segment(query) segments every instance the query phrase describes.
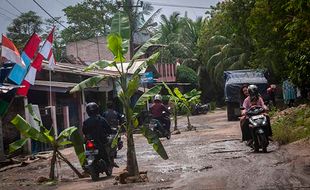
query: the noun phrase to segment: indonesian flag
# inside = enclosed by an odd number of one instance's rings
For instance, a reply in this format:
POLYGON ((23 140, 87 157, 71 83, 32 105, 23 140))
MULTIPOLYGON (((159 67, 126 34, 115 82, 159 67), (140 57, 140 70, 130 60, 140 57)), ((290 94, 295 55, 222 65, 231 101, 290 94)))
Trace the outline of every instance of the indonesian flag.
POLYGON ((18 85, 20 85, 25 77, 30 66, 32 61, 41 41, 41 38, 35 33, 33 33, 33 34, 28 41, 25 46, 21 54, 21 57, 24 62, 26 66, 27 67, 23 67, 17 64, 15 64, 10 73, 8 77, 9 80, 14 83, 18 85))
POLYGON ((44 58, 48 60, 49 60, 50 57, 48 56, 51 54, 52 50, 53 37, 54 29, 56 27, 54 27, 48 36, 42 47, 39 52, 36 58, 31 65, 31 66, 35 68, 39 71, 41 71, 42 62, 44 58))
POLYGON ((53 28, 43 45, 34 61, 32 63, 25 78, 22 83, 22 85, 25 87, 17 89, 17 95, 26 96, 27 96, 29 89, 31 85, 34 85, 35 80, 37 71, 41 71, 42 62, 44 58, 49 60, 49 63, 54 65, 56 65, 53 63, 55 63, 52 51, 53 36, 54 28, 53 28), (51 59, 51 63, 50 62, 51 59))
POLYGON ((2 33, 2 51, 1 56, 4 57, 9 60, 17 64, 18 64, 23 67, 27 67, 21 58, 21 57, 19 52, 11 40, 10 40, 5 36, 2 33))

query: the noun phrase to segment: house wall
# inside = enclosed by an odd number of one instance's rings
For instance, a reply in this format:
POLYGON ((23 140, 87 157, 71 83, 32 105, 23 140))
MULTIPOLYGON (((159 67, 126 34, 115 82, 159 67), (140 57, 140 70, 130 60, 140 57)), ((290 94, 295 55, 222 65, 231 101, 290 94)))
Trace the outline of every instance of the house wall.
MULTIPOLYGON (((94 38, 87 40, 83 40, 75 42, 71 42, 66 45, 66 54, 68 57, 73 56, 76 58, 80 58, 83 61, 88 64, 96 61, 104 59, 107 60, 112 60, 114 57, 112 53, 107 49, 107 43, 105 37, 96 37, 98 38, 94 38)), ((129 55, 127 53, 126 57, 127 61, 129 59, 129 55)))
POLYGON ((176 64, 157 63, 156 65, 155 63, 155 67, 160 75, 160 76, 157 81, 158 82, 175 82, 176 80, 176 64))

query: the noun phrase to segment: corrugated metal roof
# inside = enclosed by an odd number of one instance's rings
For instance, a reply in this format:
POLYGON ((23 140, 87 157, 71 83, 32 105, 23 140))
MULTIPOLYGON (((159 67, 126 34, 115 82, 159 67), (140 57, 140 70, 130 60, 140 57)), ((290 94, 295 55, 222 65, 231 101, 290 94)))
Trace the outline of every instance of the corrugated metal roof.
MULTIPOLYGON (((88 66, 83 65, 66 63, 61 63, 57 62, 54 68, 54 71, 58 72, 75 74, 79 75, 88 76, 93 76, 104 75, 113 77, 117 77, 118 75, 115 73, 102 70, 97 70, 89 71, 85 72, 84 69, 88 66)), ((42 65, 42 68, 45 70, 49 70, 48 64, 45 60, 42 65)))
POLYGON ((22 86, 10 84, 4 83, 0 83, 0 93, 6 93, 11 90, 15 88, 19 88, 22 87, 22 86))

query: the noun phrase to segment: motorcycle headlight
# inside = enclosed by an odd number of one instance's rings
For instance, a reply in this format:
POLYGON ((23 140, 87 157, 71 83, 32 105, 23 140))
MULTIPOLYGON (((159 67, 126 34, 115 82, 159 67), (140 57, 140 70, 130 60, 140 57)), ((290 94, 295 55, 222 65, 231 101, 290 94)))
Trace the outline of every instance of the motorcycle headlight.
POLYGON ((257 126, 257 123, 253 120, 250 118, 249 120, 251 124, 255 127, 257 126))
POLYGON ((267 125, 267 118, 265 116, 262 122, 262 125, 265 125, 263 126, 267 125))

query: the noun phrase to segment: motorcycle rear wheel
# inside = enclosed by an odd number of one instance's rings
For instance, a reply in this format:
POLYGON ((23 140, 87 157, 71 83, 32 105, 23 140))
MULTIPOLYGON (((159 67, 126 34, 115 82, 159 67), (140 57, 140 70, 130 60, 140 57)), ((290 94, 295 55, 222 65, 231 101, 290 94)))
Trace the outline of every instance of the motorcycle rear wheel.
POLYGON ((99 172, 96 171, 95 168, 91 167, 90 166, 89 171, 90 175, 92 180, 94 181, 98 181, 99 179, 99 172))
POLYGON ((105 172, 107 176, 111 176, 113 171, 113 167, 112 166, 108 166, 107 170, 105 172))

